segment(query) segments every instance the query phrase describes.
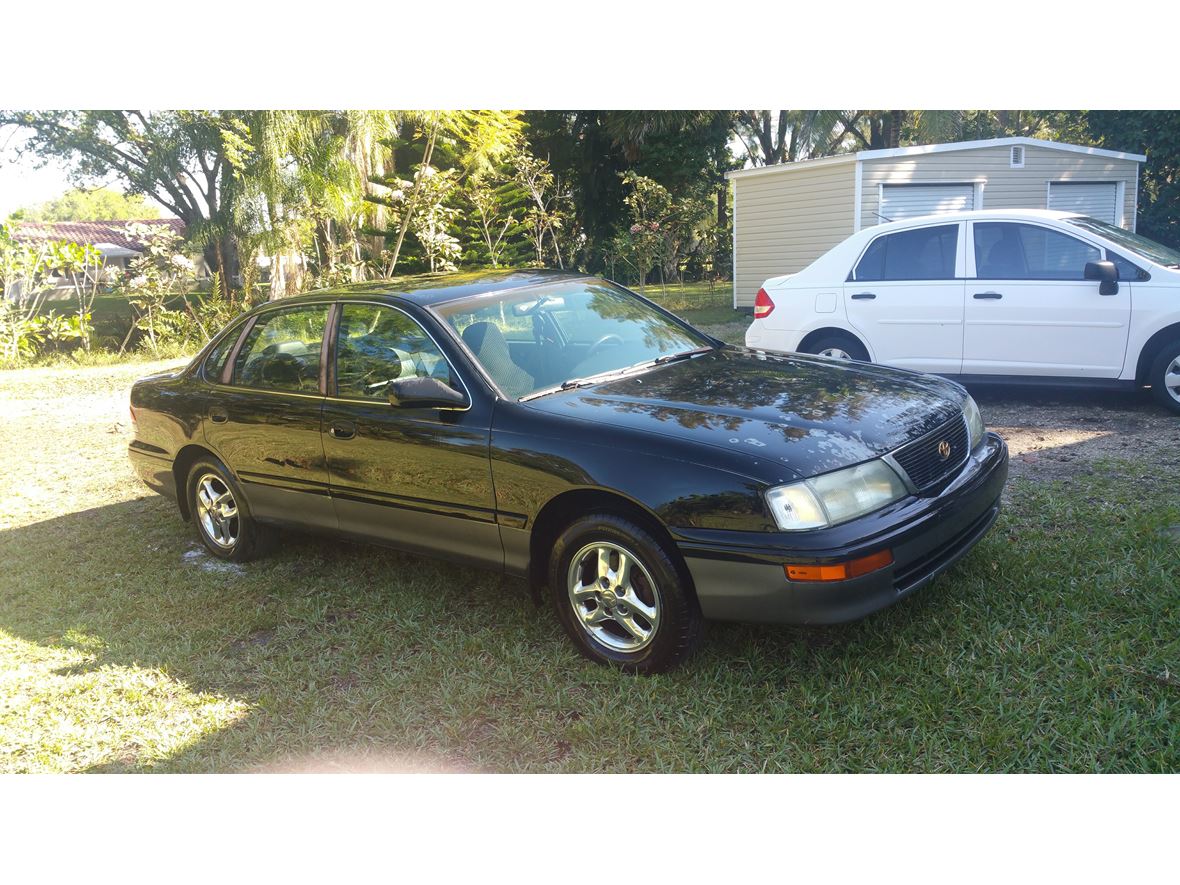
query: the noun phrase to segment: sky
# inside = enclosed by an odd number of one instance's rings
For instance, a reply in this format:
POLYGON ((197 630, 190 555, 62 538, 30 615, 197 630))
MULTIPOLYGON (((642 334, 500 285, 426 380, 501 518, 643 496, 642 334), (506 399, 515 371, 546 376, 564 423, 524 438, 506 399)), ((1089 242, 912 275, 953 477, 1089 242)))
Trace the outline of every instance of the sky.
MULTIPOLYGON (((56 198, 73 187, 69 180, 64 166, 51 162, 40 169, 31 157, 20 158, 15 148, 20 143, 19 136, 4 132, 0 138, 0 220, 4 219, 14 210, 56 198)), ((111 180, 101 185, 119 191, 124 190, 117 181, 111 180)))

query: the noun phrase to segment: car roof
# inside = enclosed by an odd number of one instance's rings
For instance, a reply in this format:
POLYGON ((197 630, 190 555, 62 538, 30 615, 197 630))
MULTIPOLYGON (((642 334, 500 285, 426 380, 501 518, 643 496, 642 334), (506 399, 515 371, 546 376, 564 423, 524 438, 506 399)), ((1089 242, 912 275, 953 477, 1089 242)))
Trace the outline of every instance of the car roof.
POLYGON ((1036 209, 1017 209, 992 209, 966 210, 934 214, 891 221, 863 228, 861 232, 871 232, 874 236, 883 231, 942 223, 947 224, 967 220, 1048 220, 1062 220, 1075 217, 1080 217, 1079 213, 1058 210, 1036 209))
POLYGON ((588 275, 575 272, 531 268, 466 272, 425 274, 401 277, 390 280, 375 280, 314 291, 300 296, 281 299, 284 306, 323 300, 328 297, 345 301, 370 299, 381 296, 396 297, 424 306, 429 306, 495 292, 515 289, 538 284, 587 279, 588 275))

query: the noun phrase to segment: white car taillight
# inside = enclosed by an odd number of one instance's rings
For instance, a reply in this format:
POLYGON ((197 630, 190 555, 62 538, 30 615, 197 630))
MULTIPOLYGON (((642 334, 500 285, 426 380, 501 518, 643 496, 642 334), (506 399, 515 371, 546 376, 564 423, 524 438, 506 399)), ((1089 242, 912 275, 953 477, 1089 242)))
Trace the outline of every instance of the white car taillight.
POLYGON ((756 296, 754 304, 754 318, 761 319, 768 317, 773 311, 775 306, 774 303, 764 288, 760 288, 756 296))

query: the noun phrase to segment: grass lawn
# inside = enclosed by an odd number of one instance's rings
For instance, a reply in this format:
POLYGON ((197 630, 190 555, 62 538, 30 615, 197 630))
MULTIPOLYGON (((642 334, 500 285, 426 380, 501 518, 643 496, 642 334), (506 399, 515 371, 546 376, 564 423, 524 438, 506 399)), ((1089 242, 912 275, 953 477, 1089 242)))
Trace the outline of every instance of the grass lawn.
POLYGON ((725 280, 714 284, 706 283, 671 284, 662 288, 658 285, 648 285, 644 293, 646 297, 677 314, 695 326, 729 343, 743 344, 745 332, 752 319, 751 315, 733 309, 733 285, 725 280))
POLYGON ((548 606, 537 609, 519 581, 371 547, 287 534, 276 556, 243 568, 206 557, 170 503, 147 493, 126 465, 126 386, 160 364, 82 369, 31 369, 0 374, 0 771, 194 771, 379 769, 453 771, 1174 771, 1180 767, 1180 543, 1160 530, 1180 523, 1179 467, 1123 459, 1055 481, 1014 479, 998 526, 961 565, 913 598, 861 623, 826 630, 713 624, 702 652, 676 673, 642 680, 589 664, 575 654, 548 606))

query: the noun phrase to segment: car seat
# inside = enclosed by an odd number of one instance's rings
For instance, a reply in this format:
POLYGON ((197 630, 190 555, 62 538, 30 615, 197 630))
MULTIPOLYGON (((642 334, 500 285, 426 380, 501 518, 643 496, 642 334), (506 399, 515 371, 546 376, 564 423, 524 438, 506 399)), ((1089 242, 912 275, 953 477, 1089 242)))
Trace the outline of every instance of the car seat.
POLYGON ((515 398, 530 392, 534 389, 534 378, 512 360, 506 339, 498 326, 487 322, 476 322, 463 330, 462 337, 465 343, 495 382, 508 395, 515 398))
POLYGON ((977 270, 977 277, 992 279, 1003 279, 1020 278, 1026 275, 1023 251, 1018 241, 1012 235, 1005 235, 991 246, 986 257, 977 270))

